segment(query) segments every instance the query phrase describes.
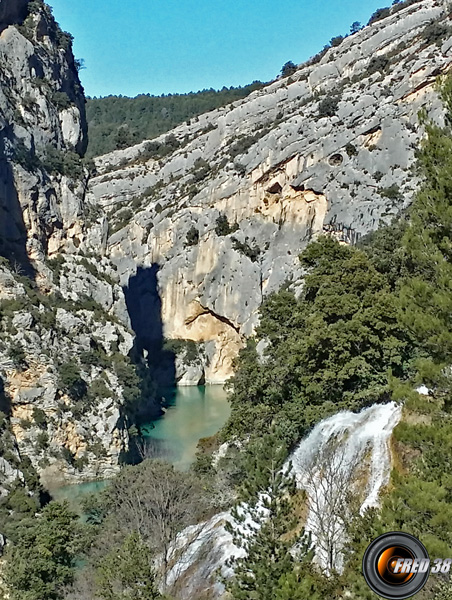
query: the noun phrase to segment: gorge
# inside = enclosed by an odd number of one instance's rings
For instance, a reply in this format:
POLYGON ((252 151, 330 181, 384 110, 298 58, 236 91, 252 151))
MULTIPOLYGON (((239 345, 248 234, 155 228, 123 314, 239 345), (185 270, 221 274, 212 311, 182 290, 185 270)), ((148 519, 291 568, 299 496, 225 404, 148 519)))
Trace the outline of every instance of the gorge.
MULTIPOLYGON (((410 531, 443 557, 450 552, 452 426, 450 420, 451 309, 452 87, 452 9, 449 0, 407 0, 376 12, 365 26, 340 39, 307 62, 229 104, 192 118, 154 139, 86 160, 88 130, 80 67, 72 52, 72 36, 62 30, 42 0, 0 0, 0 551, 0 596, 14 600, 153 600, 278 600, 371 599, 360 573, 361 554, 376 535, 391 528, 410 531), (82 500, 84 517, 79 523, 62 500, 76 496, 74 484, 97 493, 82 500), (50 563, 43 564, 37 553, 43 547, 50 563)), ((423 599, 443 600, 442 590, 430 584, 423 599)))

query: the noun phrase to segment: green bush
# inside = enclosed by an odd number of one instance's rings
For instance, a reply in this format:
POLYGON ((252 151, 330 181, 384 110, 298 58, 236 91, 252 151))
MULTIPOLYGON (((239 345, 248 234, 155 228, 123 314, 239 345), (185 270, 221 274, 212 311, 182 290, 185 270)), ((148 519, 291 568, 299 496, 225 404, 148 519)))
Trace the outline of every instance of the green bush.
POLYGON ((340 36, 333 37, 330 41, 331 48, 332 47, 338 47, 343 42, 344 38, 343 36, 339 35, 340 36))
POLYGON ((281 73, 282 77, 288 77, 292 75, 296 72, 297 68, 297 66, 291 61, 289 61, 285 63, 281 69, 281 73))
POLYGON ((47 450, 47 449, 49 445, 49 438, 47 433, 43 431, 44 432, 39 432, 36 438, 36 442, 38 450, 43 451, 47 450))
POLYGON ((434 43, 439 47, 445 39, 450 35, 451 28, 441 23, 434 21, 436 22, 432 22, 426 26, 422 33, 422 37, 429 45, 434 43))
POLYGON ((235 232, 239 229, 238 223, 234 223, 232 226, 230 225, 227 217, 224 213, 220 213, 216 220, 215 232, 219 236, 225 236, 235 232))
POLYGON ((125 208, 119 210, 115 217, 115 221, 113 225, 109 227, 109 235, 112 235, 122 229, 129 223, 133 216, 133 211, 129 208, 125 208))
POLYGON ((102 400, 107 398, 111 398, 113 396, 113 392, 109 389, 105 382, 102 378, 96 378, 91 384, 89 389, 89 393, 91 397, 102 400))
POLYGON ((145 145, 145 149, 141 154, 141 158, 144 160, 155 159, 163 158, 171 154, 179 148, 181 144, 178 140, 174 135, 175 134, 171 134, 166 137, 164 142, 149 142, 145 145))
POLYGON ((8 350, 8 355, 10 359, 11 359, 13 363, 15 368, 21 370, 27 366, 26 354, 24 350, 20 344, 16 342, 11 344, 8 350))
POLYGON ((192 180, 193 183, 198 183, 206 178, 211 172, 211 168, 208 162, 204 160, 204 159, 200 157, 195 161, 194 166, 195 171, 192 180))
POLYGON ((389 8, 380 8, 375 11, 371 16, 368 22, 368 26, 376 22, 385 18, 391 14, 391 9, 389 8))
POLYGON ((355 146, 351 143, 348 143, 345 148, 347 154, 350 158, 358 155, 358 151, 355 146))
POLYGON ((397 200, 401 199, 401 192, 398 185, 396 184, 392 184, 392 185, 386 188, 379 190, 379 194, 383 197, 393 200, 397 200))
POLYGON ((198 244, 199 242, 199 230, 195 227, 193 226, 192 225, 188 231, 186 238, 185 246, 194 246, 198 244))
POLYGON ((244 242, 242 242, 233 237, 232 240, 233 249, 239 252, 249 258, 252 262, 256 262, 259 257, 261 252, 260 248, 256 244, 252 247, 248 242, 248 238, 246 238, 244 242))
POLYGON ((78 366, 73 362, 68 362, 62 364, 59 368, 59 384, 64 391, 75 401, 83 400, 86 397, 88 389, 86 382, 82 377, 78 366))
POLYGON ((319 117, 331 117, 335 115, 337 111, 339 102, 340 100, 339 96, 335 95, 328 95, 323 99, 319 102, 318 111, 319 117))
POLYGON ((33 150, 26 147, 23 141, 18 141, 14 149, 13 154, 13 160, 22 166, 26 170, 29 172, 34 172, 42 167, 42 163, 33 150))
POLYGON ((70 151, 64 151, 47 144, 42 162, 43 167, 51 174, 60 174, 76 180, 82 178, 84 174, 83 162, 81 158, 77 153, 70 151))
POLYGON ((66 92, 57 91, 52 94, 51 100, 54 105, 60 110, 66 109, 70 107, 72 103, 69 97, 66 92))
POLYGON ((367 68, 367 71, 369 75, 379 72, 384 73, 389 66, 390 62, 388 58, 384 56, 375 56, 371 58, 371 59, 367 68))
POLYGON ((39 408, 34 407, 33 410, 32 414, 32 418, 35 424, 41 427, 46 428, 47 424, 47 417, 46 412, 39 408))

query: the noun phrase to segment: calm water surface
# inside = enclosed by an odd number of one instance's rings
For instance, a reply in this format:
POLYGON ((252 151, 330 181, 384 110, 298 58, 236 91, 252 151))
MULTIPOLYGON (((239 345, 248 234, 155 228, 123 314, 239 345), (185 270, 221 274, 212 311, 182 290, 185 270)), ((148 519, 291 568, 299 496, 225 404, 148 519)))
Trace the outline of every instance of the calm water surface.
POLYGON ((197 442, 202 438, 211 436, 218 432, 225 423, 230 414, 230 409, 227 399, 227 394, 222 386, 194 387, 178 388, 174 401, 167 409, 165 414, 149 426, 143 428, 143 432, 147 439, 152 455, 168 460, 181 470, 187 470, 195 458, 197 442))
MULTIPOLYGON (((230 413, 230 409, 226 393, 222 386, 205 386, 200 387, 190 386, 170 391, 166 394, 167 398, 173 397, 164 415, 149 425, 142 427, 143 433, 147 440, 151 456, 162 458, 174 464, 177 469, 187 470, 195 459, 197 442, 202 438, 211 436, 218 432, 228 419, 230 413)), ((109 481, 96 481, 86 483, 61 487, 52 491, 52 496, 57 500, 68 500, 73 508, 79 507, 84 495, 101 491, 109 481)))

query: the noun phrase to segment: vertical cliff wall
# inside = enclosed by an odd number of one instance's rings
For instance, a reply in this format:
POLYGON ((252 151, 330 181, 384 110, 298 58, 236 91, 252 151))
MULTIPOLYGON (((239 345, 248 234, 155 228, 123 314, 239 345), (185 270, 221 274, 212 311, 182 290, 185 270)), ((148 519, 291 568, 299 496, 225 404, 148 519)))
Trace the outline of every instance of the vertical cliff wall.
POLYGON ((298 254, 313 237, 326 233, 346 243, 354 243, 363 235, 389 221, 411 202, 417 182, 411 169, 423 132, 417 116, 422 108, 441 123, 443 112, 435 91, 435 78, 449 70, 452 61, 451 8, 446 0, 426 0, 393 6, 391 15, 368 26, 302 66, 288 78, 281 78, 237 103, 201 116, 152 141, 98 158, 98 174, 90 183, 89 196, 106 211, 109 220, 108 253, 124 283, 139 266, 158 264, 164 335, 169 338, 186 339, 201 343, 205 351, 202 359, 207 382, 222 382, 232 374, 232 361, 246 336, 253 332, 262 298, 300 276, 298 254), (220 215, 224 226, 217 226, 220 215))
POLYGON ((86 184, 88 173, 82 161, 87 141, 84 96, 72 50, 72 37, 60 29, 47 6, 40 1, 0 0, 0 374, 2 386, 2 421, 6 419, 8 446, 0 476, 5 482, 27 456, 46 481, 105 477, 119 469, 119 457, 127 450, 128 440, 124 406, 126 393, 136 393, 125 380, 135 371, 125 359, 133 344, 123 291, 116 281, 115 268, 105 256, 106 222, 100 211, 86 201, 86 184))

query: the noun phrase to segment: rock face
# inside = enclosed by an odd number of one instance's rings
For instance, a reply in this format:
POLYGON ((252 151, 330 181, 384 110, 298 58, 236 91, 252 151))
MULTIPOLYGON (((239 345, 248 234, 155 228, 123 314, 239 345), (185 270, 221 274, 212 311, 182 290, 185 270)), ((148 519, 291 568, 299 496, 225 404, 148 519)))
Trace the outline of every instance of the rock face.
POLYGON ((106 249, 124 285, 137 269, 158 266, 158 280, 164 336, 168 338, 191 340, 203 344, 205 381, 219 384, 232 374, 232 361, 245 337, 253 332, 262 298, 299 274, 298 254, 312 238, 326 232, 349 244, 390 219, 410 203, 417 183, 409 169, 424 132, 418 121, 418 111, 424 109, 440 123, 444 115, 434 87, 436 77, 449 69, 452 61, 451 8, 445 0, 425 0, 403 8, 395 6, 391 15, 346 38, 341 44, 299 68, 290 78, 280 79, 232 105, 204 115, 153 141, 98 158, 98 173, 89 186, 89 197, 106 211, 111 225, 106 249), (227 217, 226 226, 221 227, 217 220, 221 214, 227 217))
POLYGON ((21 462, 27 457, 46 483, 106 477, 118 470, 120 457, 128 448, 127 423, 124 414, 127 366, 125 359, 133 344, 123 291, 116 281, 115 268, 105 255, 106 218, 85 199, 86 175, 80 157, 86 147, 85 101, 71 47, 71 37, 60 30, 47 6, 39 1, 1 0, 0 6, 0 432, 2 451, 0 466, 0 496, 12 480, 21 476, 21 462))
POLYGON ((80 158, 86 147, 84 100, 69 36, 60 30, 47 7, 41 2, 0 1, 0 441, 3 449, 0 464, 0 496, 14 477, 26 477, 30 464, 47 484, 113 475, 128 447, 128 410, 138 392, 136 373, 127 355, 143 356, 137 370, 146 370, 146 361, 170 374, 181 386, 223 382, 231 376, 234 356, 256 326, 259 306, 266 295, 297 279, 300 272, 298 254, 312 238, 325 232, 351 244, 408 205, 417 185, 409 168, 424 132, 418 123, 418 111, 423 108, 440 123, 444 116, 434 86, 436 76, 447 71, 452 62, 451 14, 448 2, 427 0, 392 9, 393 13, 302 66, 290 78, 280 79, 231 106, 204 115, 159 139, 98 158, 96 177, 90 177, 80 158))

